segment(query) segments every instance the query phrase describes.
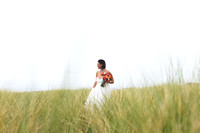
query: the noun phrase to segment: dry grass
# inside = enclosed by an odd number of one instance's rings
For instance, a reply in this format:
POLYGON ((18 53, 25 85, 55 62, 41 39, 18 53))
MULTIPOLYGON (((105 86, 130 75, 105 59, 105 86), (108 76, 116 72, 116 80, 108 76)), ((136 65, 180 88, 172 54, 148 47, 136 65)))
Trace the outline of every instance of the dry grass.
POLYGON ((79 90, 58 90, 35 92, 16 92, 0 91, 0 132, 11 133, 19 132, 28 133, 35 133, 40 132, 44 133, 79 132, 103 132, 101 133, 110 132, 131 132, 135 133, 144 132, 157 133, 162 132, 166 133, 171 132, 178 133, 182 132, 189 133, 196 133, 200 131, 200 87, 197 85, 186 84, 188 85, 169 84, 165 84, 141 89, 133 88, 129 88, 121 90, 113 90, 111 97, 104 105, 101 110, 94 110, 94 113, 86 109, 84 105, 90 90, 85 89, 79 90))

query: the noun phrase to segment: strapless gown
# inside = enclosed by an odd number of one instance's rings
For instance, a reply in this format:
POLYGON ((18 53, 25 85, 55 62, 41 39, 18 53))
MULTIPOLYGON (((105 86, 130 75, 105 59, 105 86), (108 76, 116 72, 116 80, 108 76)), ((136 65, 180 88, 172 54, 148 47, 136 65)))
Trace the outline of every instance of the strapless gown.
POLYGON ((105 85, 103 88, 101 85, 103 79, 101 77, 101 79, 97 77, 96 79, 97 83, 96 87, 94 89, 93 87, 89 95, 85 104, 85 105, 91 107, 92 109, 95 104, 99 109, 100 109, 103 104, 104 103, 106 98, 108 98, 106 99, 110 98, 111 90, 109 84, 110 83, 105 83, 105 85))

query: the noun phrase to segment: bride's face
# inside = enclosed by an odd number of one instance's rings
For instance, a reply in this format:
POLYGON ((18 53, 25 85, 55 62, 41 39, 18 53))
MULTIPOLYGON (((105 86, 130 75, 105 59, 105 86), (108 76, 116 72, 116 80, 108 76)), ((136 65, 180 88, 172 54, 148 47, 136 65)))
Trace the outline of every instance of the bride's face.
POLYGON ((97 65, 98 69, 101 69, 102 66, 103 65, 98 62, 97 65))

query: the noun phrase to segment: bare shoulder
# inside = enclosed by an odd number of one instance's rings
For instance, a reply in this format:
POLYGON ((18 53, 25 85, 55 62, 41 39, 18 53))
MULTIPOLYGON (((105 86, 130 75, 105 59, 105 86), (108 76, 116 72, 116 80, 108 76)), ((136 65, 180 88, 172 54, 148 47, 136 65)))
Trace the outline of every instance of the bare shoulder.
POLYGON ((101 71, 97 71, 96 74, 97 77, 98 75, 100 72, 101 71))
POLYGON ((99 71, 96 72, 97 74, 101 72, 99 71))
POLYGON ((106 73, 112 74, 111 73, 109 70, 106 70, 106 73))

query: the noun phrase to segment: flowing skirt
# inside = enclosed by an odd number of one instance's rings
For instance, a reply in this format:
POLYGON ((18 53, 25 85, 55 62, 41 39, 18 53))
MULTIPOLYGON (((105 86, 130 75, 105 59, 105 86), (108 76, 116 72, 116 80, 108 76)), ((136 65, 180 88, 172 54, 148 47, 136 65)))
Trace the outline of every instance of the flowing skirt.
POLYGON ((105 101, 106 97, 107 99, 111 97, 110 96, 111 91, 108 83, 107 85, 106 83, 105 87, 101 87, 99 82, 98 84, 97 82, 97 85, 94 89, 93 87, 90 93, 85 104, 86 106, 91 108, 92 110, 94 105, 96 105, 100 110, 101 108, 101 107, 105 101))

